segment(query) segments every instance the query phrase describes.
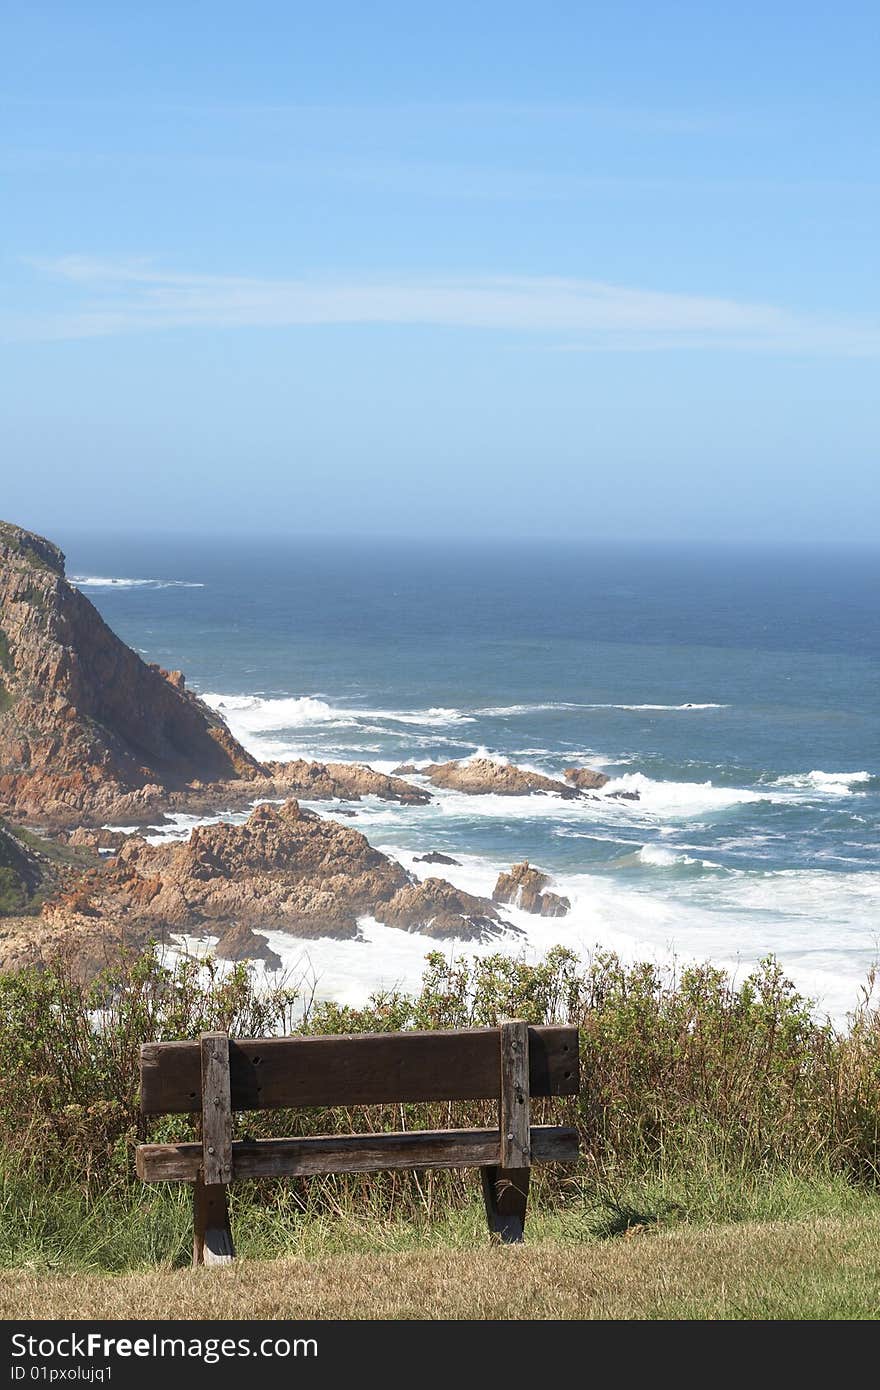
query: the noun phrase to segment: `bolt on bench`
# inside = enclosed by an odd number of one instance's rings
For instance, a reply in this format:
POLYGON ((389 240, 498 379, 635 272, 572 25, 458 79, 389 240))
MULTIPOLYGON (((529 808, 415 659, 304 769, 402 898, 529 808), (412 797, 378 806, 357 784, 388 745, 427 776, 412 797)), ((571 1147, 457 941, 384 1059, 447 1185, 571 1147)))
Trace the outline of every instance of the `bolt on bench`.
POLYGON ((234 1256, 225 1189, 234 1179, 429 1168, 480 1167, 489 1228, 506 1243, 522 1241, 531 1167, 535 1162, 577 1160, 578 1140, 576 1128, 530 1124, 530 1097, 575 1095, 579 1087, 578 1030, 568 1026, 534 1026, 515 1020, 492 1029, 232 1040, 224 1033, 203 1034, 199 1041, 144 1043, 140 1057, 141 1108, 144 1115, 201 1112, 202 1143, 144 1144, 136 1150, 136 1172, 144 1182, 175 1181, 194 1184, 194 1264, 226 1262, 234 1256), (499 1100, 499 1127, 232 1141, 232 1118, 234 1111, 405 1103, 483 1100, 499 1100))

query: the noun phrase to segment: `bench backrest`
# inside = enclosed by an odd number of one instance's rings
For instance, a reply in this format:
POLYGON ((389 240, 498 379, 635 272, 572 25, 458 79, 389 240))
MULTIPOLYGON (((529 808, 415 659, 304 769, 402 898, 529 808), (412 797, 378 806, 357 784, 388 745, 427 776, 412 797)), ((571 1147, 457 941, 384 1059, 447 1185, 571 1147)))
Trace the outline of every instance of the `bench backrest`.
MULTIPOLYGON (((232 1111, 395 1103, 497 1099, 502 1086, 498 1028, 315 1037, 295 1037, 229 1041, 229 1085, 232 1111)), ((141 1107, 144 1114, 193 1113, 202 1108, 202 1051, 199 1041, 143 1044, 140 1057, 141 1107)), ((575 1095, 579 1090, 578 1029, 567 1026, 528 1027, 528 1089, 532 1097, 575 1095)))

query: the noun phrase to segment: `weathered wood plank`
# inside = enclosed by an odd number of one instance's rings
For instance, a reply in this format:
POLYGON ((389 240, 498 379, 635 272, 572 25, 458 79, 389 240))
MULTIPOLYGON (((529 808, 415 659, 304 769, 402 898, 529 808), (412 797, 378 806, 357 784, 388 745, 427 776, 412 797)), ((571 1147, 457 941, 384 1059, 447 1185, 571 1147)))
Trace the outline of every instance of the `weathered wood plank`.
MULTIPOLYGON (((497 1129, 475 1129, 312 1137, 232 1142, 233 1166, 236 1179, 281 1176, 304 1176, 342 1172, 369 1172, 405 1168, 485 1167, 500 1164, 500 1135, 497 1129)), ((199 1143, 141 1145, 136 1152, 136 1172, 143 1181, 196 1181, 202 1160, 202 1149, 199 1143)), ((578 1135, 574 1127, 536 1126, 530 1132, 531 1161, 573 1162, 578 1158, 578 1135)))
POLYGON ((193 1217, 194 1229, 193 1252, 193 1266, 231 1263, 235 1254, 229 1218, 226 1186, 222 1184, 208 1185, 197 1178, 193 1194, 193 1217))
MULTIPOLYGON (((232 1111, 309 1106, 324 1106, 485 1099, 500 1095, 500 1064, 497 1028, 468 1030, 229 1041, 232 1111)), ((194 1112, 200 1109, 200 1048, 197 1042, 145 1043, 141 1049, 141 1107, 145 1114, 194 1112)), ((532 1096, 575 1095, 579 1087, 577 1029, 565 1026, 537 1026, 528 1028, 530 1089, 532 1096)))
POLYGON ((524 1021, 504 1021, 500 1027, 500 1114, 501 1166, 506 1169, 527 1169, 530 1165, 530 1107, 528 1049, 528 1027, 524 1021))
POLYGON ((202 1113, 203 1180, 206 1186, 229 1183, 233 1176, 232 1153, 232 1119, 229 1062, 229 1041, 226 1033, 216 1032, 201 1035, 202 1113))
POLYGON ((481 1170, 482 1187, 488 1224, 491 1232, 500 1237, 503 1244, 523 1242, 530 1179, 530 1168, 509 1169, 491 1165, 481 1170))

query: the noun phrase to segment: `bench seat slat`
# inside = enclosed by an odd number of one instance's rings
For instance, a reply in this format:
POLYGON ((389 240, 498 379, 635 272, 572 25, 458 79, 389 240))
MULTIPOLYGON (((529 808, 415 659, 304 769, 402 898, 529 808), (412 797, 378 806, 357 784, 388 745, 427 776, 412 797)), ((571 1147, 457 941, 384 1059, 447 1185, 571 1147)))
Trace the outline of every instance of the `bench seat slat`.
MULTIPOLYGON (((232 1142, 233 1175, 235 1179, 283 1176, 304 1176, 343 1172, 368 1172, 405 1168, 481 1167, 500 1163, 501 1141, 498 1129, 454 1129, 450 1130, 293 1138, 232 1142)), ((137 1175, 144 1181, 195 1181, 202 1161, 202 1146, 197 1143, 141 1145, 136 1152, 137 1175)), ((578 1134, 575 1128, 555 1126, 533 1126, 530 1132, 532 1161, 575 1161, 578 1156, 578 1134)))
MULTIPOLYGON (((498 1029, 487 1029, 243 1040, 229 1040, 232 1111, 302 1107, 466 1100, 497 1098, 501 1089, 498 1029)), ((201 1070, 199 1042, 143 1043, 140 1062, 141 1108, 144 1114, 183 1113, 201 1109, 201 1070)), ((531 1096, 573 1095, 578 1093, 578 1029, 566 1026, 528 1027, 531 1096)))

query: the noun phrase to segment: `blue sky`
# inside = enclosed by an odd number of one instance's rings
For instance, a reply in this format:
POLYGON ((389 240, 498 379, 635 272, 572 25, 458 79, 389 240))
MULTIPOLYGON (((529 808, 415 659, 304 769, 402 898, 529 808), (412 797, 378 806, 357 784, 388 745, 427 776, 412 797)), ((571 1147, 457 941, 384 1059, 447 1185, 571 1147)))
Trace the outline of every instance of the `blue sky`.
POLYGON ((0 22, 0 357, 3 431, 1 514, 47 531, 85 527, 733 540, 875 541, 880 497, 880 279, 878 275, 880 10, 866 4, 479 4, 47 4, 5 4, 0 22))

